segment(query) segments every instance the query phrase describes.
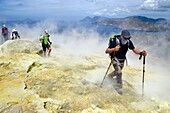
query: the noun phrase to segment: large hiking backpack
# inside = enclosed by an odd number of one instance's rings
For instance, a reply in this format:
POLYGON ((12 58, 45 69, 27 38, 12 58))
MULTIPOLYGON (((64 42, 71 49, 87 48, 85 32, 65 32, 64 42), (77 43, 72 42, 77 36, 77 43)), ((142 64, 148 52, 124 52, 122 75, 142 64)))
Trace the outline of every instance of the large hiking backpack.
MULTIPOLYGON (((110 36, 109 39, 109 45, 115 40, 116 41, 116 45, 121 45, 121 38, 120 40, 121 35, 116 35, 114 34, 110 36)), ((129 40, 128 42, 128 49, 129 47, 129 40)))
MULTIPOLYGON (((114 34, 110 36, 109 39, 109 45, 114 41, 116 41, 116 45, 121 45, 121 43, 120 39, 121 35, 118 35, 114 34)), ((126 59, 126 65, 128 65, 128 62, 126 57, 125 61, 126 59)), ((129 40, 128 42, 128 49, 129 47, 129 40)))

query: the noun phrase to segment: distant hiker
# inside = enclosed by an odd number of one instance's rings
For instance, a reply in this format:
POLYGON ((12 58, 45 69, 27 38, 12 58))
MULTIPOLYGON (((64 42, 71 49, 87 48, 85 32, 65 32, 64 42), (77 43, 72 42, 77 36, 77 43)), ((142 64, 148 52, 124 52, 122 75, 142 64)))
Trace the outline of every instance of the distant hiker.
POLYGON ((8 32, 9 34, 8 29, 5 25, 3 25, 2 30, 2 35, 4 39, 4 41, 7 41, 8 39, 8 32))
POLYGON ((43 32, 45 33, 40 36, 40 41, 42 42, 42 46, 44 55, 45 57, 46 55, 46 49, 48 49, 48 54, 47 55, 50 56, 51 49, 51 45, 52 43, 49 38, 50 36, 47 30, 46 30, 43 32))
POLYGON ((11 33, 11 39, 14 40, 19 38, 20 40, 20 36, 17 30, 15 29, 13 29, 11 33))
POLYGON ((131 37, 131 36, 128 30, 123 30, 119 36, 120 37, 112 36, 110 39, 109 47, 106 49, 105 53, 110 54, 110 55, 114 69, 115 69, 111 74, 110 72, 109 77, 114 78, 112 77, 116 76, 116 80, 117 82, 115 88, 119 94, 122 94, 123 92, 122 87, 123 89, 122 76, 122 70, 124 66, 124 62, 126 58, 126 54, 128 50, 129 49, 133 51, 135 53, 139 55, 147 56, 147 52, 146 51, 142 51, 142 52, 135 48, 131 40, 130 41, 131 37))

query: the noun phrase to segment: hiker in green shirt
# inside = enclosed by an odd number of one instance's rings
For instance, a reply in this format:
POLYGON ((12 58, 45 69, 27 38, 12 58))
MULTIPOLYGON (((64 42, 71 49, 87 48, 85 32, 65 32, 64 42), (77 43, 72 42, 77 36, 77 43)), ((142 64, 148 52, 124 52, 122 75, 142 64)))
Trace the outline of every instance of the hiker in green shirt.
POLYGON ((50 56, 51 49, 51 45, 52 43, 49 39, 50 35, 49 35, 47 30, 45 30, 44 34, 41 35, 40 40, 42 42, 42 46, 44 55, 45 56, 49 55, 47 56, 50 56), (48 53, 46 53, 46 48, 48 51, 48 53), (47 55, 46 55, 46 54, 47 54, 47 55))

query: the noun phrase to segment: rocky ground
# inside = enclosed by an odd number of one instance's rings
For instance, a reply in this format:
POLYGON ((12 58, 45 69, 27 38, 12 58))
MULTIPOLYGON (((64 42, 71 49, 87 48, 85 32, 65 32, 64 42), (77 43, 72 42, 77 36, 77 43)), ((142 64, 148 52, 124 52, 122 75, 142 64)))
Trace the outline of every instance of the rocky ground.
MULTIPOLYGON (((170 102, 147 97, 142 95, 136 91, 136 86, 142 87, 138 84, 137 86, 137 81, 141 81, 141 75, 142 71, 140 68, 127 66, 124 67, 123 95, 120 95, 115 91, 114 86, 115 78, 110 81, 107 77, 102 87, 99 86, 103 78, 108 65, 109 61, 103 57, 99 55, 87 56, 82 58, 64 55, 61 53, 57 55, 52 55, 49 57, 41 57, 41 47, 38 43, 24 40, 6 41, 1 47, 0 45, 0 113, 138 113, 170 113, 170 102)), ((62 48, 56 48, 52 51, 58 50, 62 48)))

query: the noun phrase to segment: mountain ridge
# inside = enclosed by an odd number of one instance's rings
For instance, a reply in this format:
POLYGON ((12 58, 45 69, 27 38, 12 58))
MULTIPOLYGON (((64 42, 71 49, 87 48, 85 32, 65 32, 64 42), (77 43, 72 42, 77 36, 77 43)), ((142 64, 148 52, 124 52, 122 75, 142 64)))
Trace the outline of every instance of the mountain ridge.
MULTIPOLYGON (((157 18, 155 19, 144 16, 130 16, 122 18, 111 18, 100 16, 96 16, 92 17, 88 16, 76 22, 66 22, 60 21, 53 24, 57 24, 55 25, 58 26, 58 31, 55 32, 61 33, 65 31, 65 30, 79 28, 77 29, 81 28, 92 29, 100 34, 100 35, 108 37, 108 36, 114 32, 114 33, 118 33, 122 31, 124 29, 130 30, 131 32, 144 33, 150 32, 153 33, 160 33, 158 32, 165 33, 170 33, 170 20, 168 20, 164 18, 157 18)), ((8 26, 14 26, 17 24, 23 24, 32 25, 36 25, 37 22, 41 22, 31 19, 24 19, 26 20, 14 21, 8 21, 5 23, 8 26)), ((1 25, 5 24, 4 23, 5 22, 0 22, 1 25)))

